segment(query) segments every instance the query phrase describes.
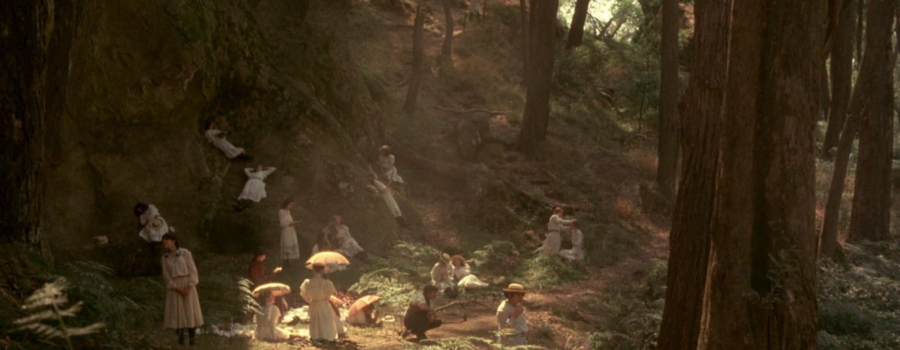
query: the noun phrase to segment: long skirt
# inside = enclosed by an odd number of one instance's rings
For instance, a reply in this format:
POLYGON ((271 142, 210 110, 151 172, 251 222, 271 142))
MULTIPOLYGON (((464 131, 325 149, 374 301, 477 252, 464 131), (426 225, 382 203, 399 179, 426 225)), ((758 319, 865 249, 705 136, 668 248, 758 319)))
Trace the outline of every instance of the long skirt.
POLYGON ((311 339, 319 339, 331 341, 336 340, 339 333, 338 324, 339 320, 335 320, 336 316, 329 302, 326 298, 325 300, 314 300, 309 306, 310 325, 309 332, 311 339))
POLYGON ((381 195, 383 199, 390 211, 393 217, 398 217, 402 216, 400 209, 393 196, 391 193, 386 193, 381 195))
MULTIPOLYGON (((203 325, 204 322, 196 286, 194 286, 186 297, 171 289, 167 290, 165 309, 164 327, 169 329, 190 328, 195 328, 203 325)), ((175 277, 173 280, 177 288, 186 288, 190 283, 190 276, 175 277)))
POLYGON ((250 200, 258 203, 263 199, 267 197, 265 186, 265 182, 259 179, 249 179, 246 183, 242 192, 238 198, 239 200, 242 199, 250 200))
POLYGON ((281 229, 281 251, 282 249, 281 258, 284 260, 288 260, 299 259, 300 256, 299 245, 296 232, 292 227, 287 227, 281 229))
POLYGON ((550 255, 557 255, 559 252, 561 244, 561 237, 559 231, 552 231, 548 233, 548 234, 541 248, 538 249, 538 251, 543 252, 550 255))

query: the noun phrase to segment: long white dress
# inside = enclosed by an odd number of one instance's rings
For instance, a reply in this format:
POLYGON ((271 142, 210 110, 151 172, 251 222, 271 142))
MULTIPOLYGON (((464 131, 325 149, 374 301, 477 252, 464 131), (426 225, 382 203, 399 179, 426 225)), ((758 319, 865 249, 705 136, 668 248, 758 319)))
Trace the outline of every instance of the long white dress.
POLYGON ((457 281, 457 286, 465 288, 479 288, 483 287, 488 286, 488 284, 478 279, 477 276, 473 275, 468 264, 456 267, 455 265, 453 271, 453 276, 457 281))
POLYGON ((249 177, 238 199, 244 199, 253 201, 258 203, 267 196, 264 179, 277 170, 273 167, 260 171, 254 172, 255 168, 245 168, 245 174, 249 177))
POLYGON ((163 274, 163 278, 167 292, 165 306, 164 327, 168 329, 191 328, 201 327, 204 323, 196 286, 199 282, 199 276, 191 252, 184 248, 180 248, 175 251, 167 253, 161 258, 163 274), (183 289, 190 286, 191 288, 187 296, 183 296, 174 289, 183 289))
POLYGON ((294 221, 289 210, 285 209, 281 209, 279 212, 279 219, 281 230, 281 257, 283 260, 296 259, 300 258, 299 245, 295 229, 290 224, 294 221))
POLYGON ((205 136, 208 142, 209 142, 219 149, 225 153, 228 158, 234 158, 240 155, 245 152, 243 148, 238 148, 228 142, 224 136, 220 137, 217 135, 222 132, 214 128, 206 131, 205 136))
POLYGON ((548 233, 542 247, 537 250, 550 255, 556 255, 559 253, 561 242, 560 232, 569 229, 568 225, 574 220, 565 220, 555 214, 550 217, 547 227, 548 233))
POLYGON ((309 304, 310 327, 309 332, 311 339, 321 339, 331 341, 336 340, 339 333, 338 325, 340 320, 335 314, 329 301, 330 297, 335 294, 336 290, 332 282, 323 278, 316 274, 315 276, 304 281, 300 288, 301 295, 309 304))
POLYGON ((505 346, 527 345, 526 335, 528 331, 526 320, 526 313, 525 309, 518 317, 513 317, 516 308, 505 299, 499 306, 496 314, 497 318, 498 330, 502 331, 506 328, 510 328, 515 332, 511 335, 498 337, 497 342, 505 346))
MULTIPOLYGON (((342 242, 342 245, 334 250, 348 257, 353 257, 364 250, 354 238, 350 235, 349 228, 345 225, 336 226, 336 232, 334 236, 334 243, 342 242)), ((322 232, 330 233, 330 228, 325 228, 322 232)))
POLYGON ((289 339, 290 335, 285 331, 277 327, 278 322, 281 316, 281 312, 278 307, 272 304, 269 304, 262 308, 262 314, 256 316, 257 326, 254 336, 256 339, 261 341, 278 342, 289 339))
POLYGON ((570 261, 578 260, 582 260, 585 256, 585 252, 583 244, 583 233, 578 229, 573 229, 571 233, 572 235, 572 242, 573 246, 572 249, 562 250, 558 253, 563 257, 570 261))
POLYGON ((377 191, 378 195, 382 197, 387 206, 394 217, 398 217, 403 216, 393 196, 391 189, 384 184, 377 180, 374 180, 374 185, 377 191))
POLYGON ((449 287, 454 286, 451 280, 452 268, 447 264, 443 264, 439 262, 433 266, 431 272, 432 284, 437 287, 439 291, 442 291, 449 287))
POLYGON ((387 155, 379 155, 379 165, 381 166, 385 179, 392 182, 397 183, 404 183, 403 179, 399 174, 394 164, 395 162, 395 156, 391 154, 387 155))
POLYGON ((151 204, 145 212, 140 217, 140 222, 143 227, 138 235, 149 242, 160 242, 163 235, 169 232, 169 227, 166 221, 160 214, 156 206, 151 204), (153 227, 152 222, 157 217, 162 221, 162 225, 155 228, 153 227))

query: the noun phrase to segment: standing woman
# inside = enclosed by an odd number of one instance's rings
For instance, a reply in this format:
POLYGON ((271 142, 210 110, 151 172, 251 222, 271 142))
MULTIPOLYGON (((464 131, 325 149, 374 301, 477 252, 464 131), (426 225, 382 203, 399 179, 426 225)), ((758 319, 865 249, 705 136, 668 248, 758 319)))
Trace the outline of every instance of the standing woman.
POLYGON ((561 242, 561 237, 560 232, 571 229, 568 227, 573 220, 564 220, 563 218, 564 212, 562 208, 556 207, 553 212, 553 213, 548 222, 547 228, 548 233, 542 247, 537 250, 550 255, 556 255, 559 253, 561 242))
POLYGON ((289 198, 282 203, 281 209, 279 212, 279 220, 281 231, 281 257, 284 261, 286 266, 290 266, 290 260, 294 260, 299 259, 300 255, 299 250, 299 245, 294 227, 300 221, 294 221, 291 215, 290 211, 293 207, 293 200, 289 198))
POLYGON ((369 188, 373 189, 376 195, 382 198, 393 216, 401 227, 405 227, 406 225, 401 212, 394 198, 392 189, 387 186, 378 180, 378 175, 374 173, 370 173, 370 180, 371 184, 369 188))
POLYGON ((336 318, 335 313, 329 300, 336 292, 336 290, 332 282, 323 278, 322 275, 326 269, 325 264, 316 264, 312 266, 314 274, 313 277, 304 281, 300 288, 301 297, 309 303, 309 308, 310 326, 309 331, 310 339, 318 340, 334 341, 337 339, 339 330, 337 325, 340 320, 336 318))
POLYGON ((184 329, 188 330, 190 346, 195 345, 195 334, 196 328, 202 326, 204 323, 198 295, 195 287, 199 282, 199 276, 191 252, 179 246, 177 237, 173 234, 167 233, 162 238, 163 246, 169 251, 162 258, 163 279, 167 289, 165 308, 164 325, 165 329, 175 329, 178 335, 178 345, 184 345, 184 329))
POLYGON ((390 146, 385 145, 381 147, 379 157, 379 164, 381 168, 385 178, 389 183, 404 183, 403 179, 399 174, 395 166, 395 156, 391 152, 390 146))

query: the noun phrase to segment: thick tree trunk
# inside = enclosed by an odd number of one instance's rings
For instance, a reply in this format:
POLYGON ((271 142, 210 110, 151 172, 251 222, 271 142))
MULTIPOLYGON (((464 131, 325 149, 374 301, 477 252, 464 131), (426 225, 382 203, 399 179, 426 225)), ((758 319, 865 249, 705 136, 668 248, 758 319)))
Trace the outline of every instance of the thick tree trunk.
POLYGON ((849 3, 842 4, 837 25, 834 36, 831 53, 831 102, 822 153, 824 159, 832 159, 842 128, 845 123, 852 85, 854 35, 856 28, 855 20, 857 7, 854 0, 843 0, 849 3))
POLYGON ((532 0, 531 7, 531 51, 528 76, 528 86, 522 127, 518 138, 517 147, 520 151, 528 152, 533 151, 539 143, 545 139, 550 109, 549 105, 552 83, 553 69, 555 52, 556 16, 558 9, 558 0, 532 0))
MULTIPOLYGON (((869 0, 868 5, 865 41, 865 51, 856 83, 853 89, 849 111, 838 145, 833 167, 832 179, 829 187, 820 239, 820 257, 831 258, 837 246, 841 203, 852 145, 863 119, 878 120, 880 114, 890 114, 892 104, 886 112, 883 107, 892 100, 891 80, 893 75, 888 73, 891 69, 891 35, 894 4, 889 0, 869 0)), ((890 186, 878 189, 882 191, 889 191, 890 186)))
POLYGON ((442 46, 442 61, 443 69, 452 69, 453 65, 452 52, 452 44, 454 32, 454 23, 451 5, 451 0, 441 0, 443 9, 445 16, 445 37, 442 46))
POLYGON ((416 109, 418 94, 421 84, 424 61, 423 29, 425 16, 422 12, 421 7, 417 7, 413 33, 413 57, 411 73, 404 109, 409 115, 416 109))
POLYGON ((660 192, 669 199, 673 198, 675 193, 675 183, 677 176, 677 164, 679 153, 679 144, 678 97, 679 91, 678 32, 681 15, 678 0, 663 0, 662 9, 662 22, 661 47, 660 51, 661 71, 659 107, 659 129, 658 152, 657 183, 660 192))
POLYGON ((13 1, 0 6, 0 23, 4 23, 4 34, 0 36, 0 90, 0 170, 0 224, 0 242, 11 242, 24 243, 37 252, 44 253, 40 231, 41 189, 41 175, 45 122, 45 92, 44 76, 46 53, 54 27, 54 8, 42 2, 13 1))
POLYGON ((530 40, 529 22, 530 14, 529 16, 528 0, 519 0, 519 4, 521 19, 521 31, 523 59, 523 69, 522 78, 523 85, 527 87, 528 74, 529 70, 530 40))
POLYGON ((590 0, 577 0, 575 6, 574 12, 566 45, 566 49, 569 50, 582 44, 584 33, 584 27, 586 20, 590 3, 590 0))
POLYGON ((890 224, 893 129, 893 70, 894 62, 893 58, 892 39, 895 4, 894 0, 870 0, 868 5, 870 12, 867 21, 866 57, 871 55, 875 66, 880 68, 878 74, 871 76, 872 80, 863 93, 870 102, 866 104, 860 119, 858 156, 849 238, 853 240, 885 240, 890 238, 890 224))
POLYGON ((710 248, 710 223, 715 192, 714 186, 717 173, 716 165, 712 163, 718 156, 721 133, 721 120, 725 106, 725 83, 727 79, 729 38, 732 1, 699 0, 695 4, 695 33, 691 74, 685 96, 680 108, 683 142, 683 168, 674 213, 670 241, 666 297, 657 350, 675 350, 696 349, 700 337, 710 248))

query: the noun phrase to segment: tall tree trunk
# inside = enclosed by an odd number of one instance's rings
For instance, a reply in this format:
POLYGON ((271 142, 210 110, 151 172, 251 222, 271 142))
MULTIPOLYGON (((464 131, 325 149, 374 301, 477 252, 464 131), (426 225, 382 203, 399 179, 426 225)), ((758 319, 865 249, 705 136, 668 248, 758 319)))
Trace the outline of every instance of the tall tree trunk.
MULTIPOLYGON (((851 97, 848 116, 842 131, 834 161, 832 179, 829 188, 820 240, 820 256, 831 259, 837 246, 841 203, 852 144, 864 119, 877 120, 884 111, 884 105, 891 100, 889 86, 893 76, 886 73, 887 66, 891 64, 891 45, 890 41, 891 21, 885 18, 888 14, 893 18, 893 4, 891 0, 869 0, 868 7, 865 40, 865 52, 851 97)), ((888 191, 891 187, 882 187, 881 191, 888 191)))
POLYGON ((657 183, 660 192, 669 199, 674 197, 677 174, 677 164, 679 153, 679 144, 678 99, 679 89, 678 34, 681 15, 678 0, 663 0, 662 9, 662 26, 660 55, 661 67, 661 72, 659 106, 659 129, 658 152, 657 183))
POLYGON ((894 64, 892 40, 895 0, 870 0, 868 5, 870 13, 867 19, 866 56, 871 54, 879 69, 879 74, 872 76, 871 82, 863 93, 870 101, 863 110, 860 121, 858 157, 849 236, 853 240, 887 240, 890 236, 891 183, 893 144, 893 70, 894 64))
POLYGON ((584 27, 586 20, 590 3, 590 0, 576 0, 575 8, 566 45, 566 49, 569 50, 582 44, 584 33, 584 27))
POLYGON ((442 46, 442 71, 448 69, 452 69, 453 65, 452 52, 452 44, 454 32, 454 23, 450 0, 441 0, 445 16, 445 37, 442 46))
POLYGON ((531 5, 531 51, 528 76, 528 86, 522 127, 518 139, 517 146, 519 150, 526 152, 533 151, 539 143, 545 139, 550 109, 549 105, 552 83, 553 69, 555 52, 556 16, 558 9, 558 0, 532 0, 531 5))
POLYGON ((865 22, 866 0, 856 0, 857 7, 856 34, 856 41, 855 39, 856 47, 856 60, 855 60, 857 64, 856 69, 859 70, 861 69, 861 63, 863 59, 863 38, 865 22))
POLYGON ((727 79, 729 41, 732 1, 698 0, 695 4, 695 33, 691 74, 680 111, 683 141, 683 170, 675 207, 670 238, 670 252, 668 264, 667 289, 663 316, 658 341, 658 350, 675 350, 696 349, 700 335, 710 249, 710 226, 697 223, 709 223, 712 216, 711 208, 714 204, 714 186, 717 170, 710 160, 718 158, 718 148, 721 136, 721 119, 725 106, 725 88, 724 83, 727 79))
POLYGON ((527 83, 529 68, 530 42, 529 19, 530 17, 528 5, 527 6, 528 0, 519 0, 519 4, 521 19, 521 29, 523 66, 522 77, 523 85, 527 87, 527 83))
POLYGON ((854 0, 845 0, 847 4, 842 4, 834 36, 831 53, 831 102, 822 153, 823 157, 827 159, 833 159, 833 150, 837 145, 841 130, 845 122, 852 86, 854 34, 856 29, 855 21, 857 8, 854 0))
POLYGON ((0 6, 0 23, 4 23, 4 34, 0 36, 0 47, 4 53, 0 57, 0 170, 0 209, 0 242, 11 242, 24 243, 35 251, 46 254, 40 231, 41 192, 41 170, 43 158, 45 119, 45 86, 44 79, 46 54, 54 26, 54 8, 43 1, 13 1, 0 6))
POLYGON ((411 73, 407 95, 404 108, 408 115, 416 109, 418 94, 421 84, 424 61, 423 33, 424 17, 421 6, 417 6, 416 15, 414 22, 413 39, 413 57, 411 73))

